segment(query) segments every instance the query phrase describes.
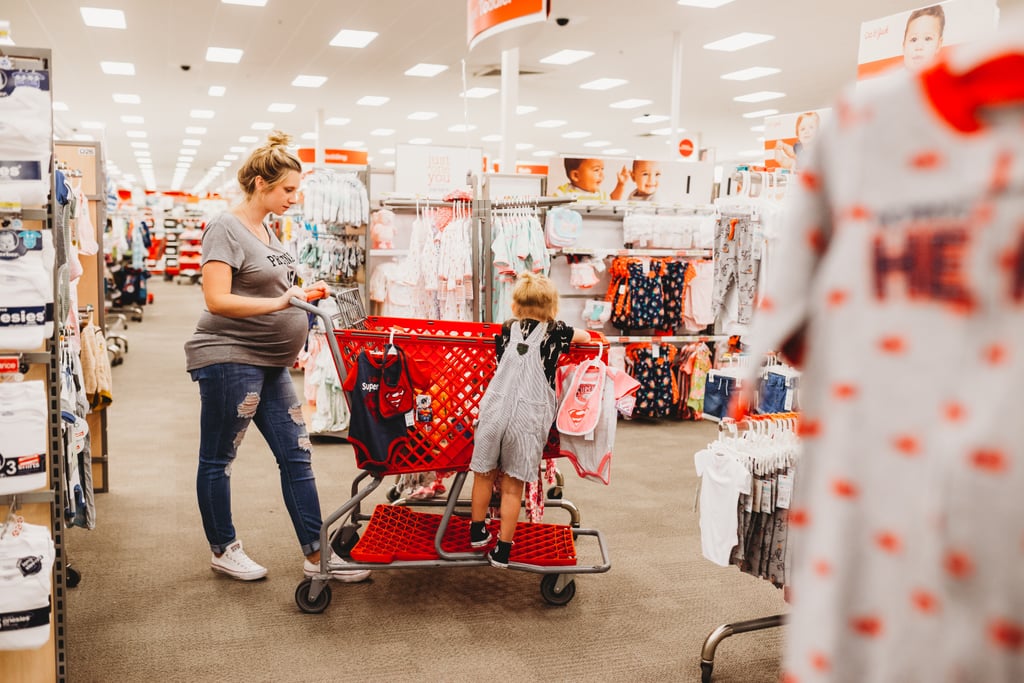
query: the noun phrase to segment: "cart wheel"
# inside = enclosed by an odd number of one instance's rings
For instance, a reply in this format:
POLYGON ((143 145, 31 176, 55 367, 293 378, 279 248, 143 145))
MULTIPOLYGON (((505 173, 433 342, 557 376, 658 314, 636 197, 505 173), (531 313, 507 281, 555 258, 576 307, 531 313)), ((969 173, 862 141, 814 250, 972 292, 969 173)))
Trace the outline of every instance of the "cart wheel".
POLYGON ((396 502, 401 496, 401 492, 398 486, 393 486, 387 490, 386 496, 387 500, 392 503, 396 502))
POLYGON ((167 281, 171 281, 174 279, 173 275, 168 274, 164 274, 164 280, 167 281))
POLYGON ((295 596, 296 603, 301 611, 308 614, 319 614, 325 611, 331 601, 332 596, 331 589, 329 584, 325 584, 322 591, 317 597, 315 601, 311 601, 309 596, 312 582, 312 578, 306 578, 296 587, 295 596))
POLYGON ((340 557, 345 559, 349 559, 352 550, 359 541, 360 537, 354 527, 344 527, 335 534, 331 540, 331 546, 335 554, 340 557))
POLYGON ((65 570, 66 574, 65 579, 66 586, 70 589, 74 588, 81 582, 81 573, 75 569, 70 565, 66 565, 65 570))
POLYGON ((712 662, 701 662, 701 679, 702 683, 711 683, 712 678, 713 666, 714 666, 712 662))
POLYGON ((554 486, 548 489, 547 495, 549 499, 561 499, 563 496, 562 486, 554 486))
POLYGON ((567 604, 574 598, 576 590, 575 581, 571 580, 565 585, 561 591, 557 591, 556 586, 559 579, 560 575, 556 574, 546 574, 541 580, 540 589, 542 598, 549 604, 559 606, 563 606, 567 604))

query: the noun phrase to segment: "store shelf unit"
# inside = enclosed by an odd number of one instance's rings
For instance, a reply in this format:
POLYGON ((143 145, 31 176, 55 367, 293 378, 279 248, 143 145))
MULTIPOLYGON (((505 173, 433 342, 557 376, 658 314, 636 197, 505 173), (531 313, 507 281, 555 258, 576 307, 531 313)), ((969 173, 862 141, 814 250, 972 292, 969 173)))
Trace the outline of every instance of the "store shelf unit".
MULTIPOLYGON (((80 172, 80 187, 87 200, 90 219, 97 232, 97 238, 102 239, 103 227, 106 223, 105 178, 101 142, 71 142, 59 141, 54 144, 54 155, 56 160, 80 172)), ((84 271, 77 284, 78 303, 81 308, 92 306, 94 322, 106 336, 108 332, 105 314, 105 266, 102 248, 96 255, 78 254, 84 271)), ((109 488, 109 477, 107 435, 107 416, 106 409, 88 413, 87 420, 89 426, 94 490, 98 493, 107 492, 109 488)))
MULTIPOLYGON (((46 341, 43 348, 32 352, 13 352, 0 349, 0 356, 17 361, 13 364, 15 370, 27 369, 26 378, 44 381, 47 397, 47 486, 38 490, 15 494, 0 495, 0 507, 5 518, 14 507, 27 523, 47 526, 51 531, 55 547, 55 557, 51 587, 50 638, 43 647, 32 650, 0 650, 0 679, 6 683, 34 683, 40 681, 55 681, 63 683, 68 679, 66 656, 66 574, 62 510, 64 497, 64 460, 60 413, 59 324, 54 324, 54 335, 46 341)), ((46 72, 48 82, 53 86, 51 50, 0 46, 0 59, 10 63, 9 69, 46 72)), ((45 206, 24 207, 20 212, 26 230, 53 230, 56 214, 53 172, 50 172, 50 203, 45 206)), ((56 276, 53 281, 55 301, 60 292, 56 276)))

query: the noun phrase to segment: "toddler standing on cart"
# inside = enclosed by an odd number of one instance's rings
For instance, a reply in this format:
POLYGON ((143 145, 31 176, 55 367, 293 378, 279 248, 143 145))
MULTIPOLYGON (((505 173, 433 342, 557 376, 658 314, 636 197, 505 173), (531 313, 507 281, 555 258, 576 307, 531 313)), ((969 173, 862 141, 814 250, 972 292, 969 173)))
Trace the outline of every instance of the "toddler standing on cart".
POLYGON ((512 292, 512 311, 514 318, 503 323, 501 335, 496 337, 498 365, 494 376, 481 400, 470 470, 474 472, 471 506, 470 542, 473 548, 486 548, 493 540, 485 521, 495 481, 500 470, 501 474, 500 529, 497 542, 486 558, 492 566, 507 568, 525 484, 536 480, 545 445, 556 416, 557 405, 554 384, 559 355, 569 351, 570 344, 590 341, 589 333, 555 319, 558 309, 558 292, 551 280, 540 274, 521 273, 512 292))

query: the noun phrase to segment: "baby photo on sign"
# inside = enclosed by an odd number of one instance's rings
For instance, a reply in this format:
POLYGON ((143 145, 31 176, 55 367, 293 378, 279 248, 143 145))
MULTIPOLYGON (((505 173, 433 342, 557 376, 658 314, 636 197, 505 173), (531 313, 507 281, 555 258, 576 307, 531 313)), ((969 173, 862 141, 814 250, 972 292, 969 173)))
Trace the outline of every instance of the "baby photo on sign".
POLYGON ((627 187, 631 184, 630 175, 631 159, 618 157, 580 157, 564 156, 560 162, 554 162, 549 165, 548 178, 549 193, 553 196, 573 196, 582 200, 625 200, 628 195, 627 187))

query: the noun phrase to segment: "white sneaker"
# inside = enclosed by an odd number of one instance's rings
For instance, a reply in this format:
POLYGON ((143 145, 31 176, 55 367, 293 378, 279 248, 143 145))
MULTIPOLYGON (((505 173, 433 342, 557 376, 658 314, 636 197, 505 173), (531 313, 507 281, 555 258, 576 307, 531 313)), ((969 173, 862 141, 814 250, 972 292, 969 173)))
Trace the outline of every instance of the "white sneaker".
POLYGON ((220 557, 213 555, 211 561, 211 568, 215 571, 227 574, 239 580, 248 581, 261 579, 267 575, 267 569, 249 558, 244 551, 240 540, 235 540, 220 557))
MULTIPOLYGON (((329 576, 331 579, 347 583, 354 583, 366 580, 371 574, 370 570, 366 569, 345 570, 339 569, 329 569, 329 576)), ((314 563, 304 559, 303 570, 306 577, 313 577, 320 574, 320 562, 314 563)), ((337 561, 337 557, 332 553, 330 560, 332 562, 337 561)))

